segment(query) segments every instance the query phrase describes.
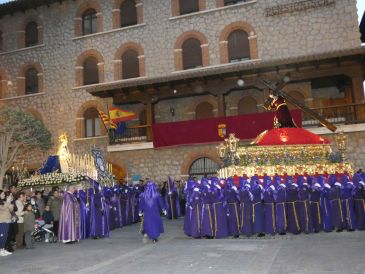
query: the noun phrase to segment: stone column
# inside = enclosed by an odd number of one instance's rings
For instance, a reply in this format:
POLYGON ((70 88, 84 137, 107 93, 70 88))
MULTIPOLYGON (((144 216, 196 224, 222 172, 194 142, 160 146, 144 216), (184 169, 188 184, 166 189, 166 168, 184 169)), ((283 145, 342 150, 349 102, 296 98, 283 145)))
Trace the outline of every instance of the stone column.
POLYGON ((103 27, 102 22, 103 24, 102 20, 103 20, 102 14, 103 13, 99 12, 97 14, 96 12, 97 20, 97 32, 101 32, 103 31, 103 27))
POLYGON ((146 122, 148 126, 147 131, 147 141, 152 141, 153 135, 152 131, 153 117, 153 107, 151 99, 150 98, 147 102, 146 107, 146 122))
POLYGON ((18 77, 17 78, 17 96, 21 96, 25 95, 25 77, 21 76, 20 76, 18 77))
POLYGON ((103 83, 104 81, 104 62, 100 62, 97 64, 98 68, 98 73, 99 79, 99 83, 103 83))
POLYGON ((228 41, 221 41, 219 42, 220 48, 220 54, 221 64, 224 64, 229 62, 228 49, 228 41))
POLYGON ((172 16, 179 16, 180 14, 179 4, 179 0, 173 0, 171 1, 172 9, 172 16))
POLYGON ((37 28, 38 32, 38 44, 43 44, 43 26, 39 26, 38 24, 37 28))
POLYGON ((139 0, 137 0, 136 3, 137 20, 137 24, 142 24, 143 22, 143 3, 139 0))
POLYGON ((121 27, 121 26, 120 9, 113 9, 112 12, 112 17, 113 29, 117 29, 121 27))
POLYGON ((142 77, 140 76, 145 76, 145 57, 144 55, 140 55, 138 56, 139 66, 139 76, 142 77))
POLYGON ((78 18, 74 18, 74 32, 75 37, 81 36, 82 34, 82 18, 80 17, 76 17, 78 18))
POLYGON ((75 85, 78 86, 82 86, 83 84, 83 67, 81 66, 76 66, 75 69, 75 85))
POLYGON ((37 74, 38 86, 38 91, 39 93, 44 92, 43 79, 43 73, 39 73, 37 74))
POLYGON ((227 116, 225 114, 225 97, 223 93, 219 93, 217 96, 218 113, 218 117, 223 117, 227 116))
POLYGON ((114 68, 114 80, 121 80, 122 78, 122 60, 120 59, 118 60, 113 60, 114 68))
POLYGON ((182 49, 174 49, 175 61, 175 70, 182 70, 183 66, 182 61, 182 49))
POLYGON ((25 32, 24 30, 20 30, 17 32, 18 36, 18 48, 20 49, 25 47, 25 32))
POLYGON ((207 66, 209 66, 209 57, 208 44, 203 44, 201 45, 202 53, 202 63, 204 67, 207 66))
POLYGON ((4 80, 1 80, 0 98, 1 99, 5 98, 7 97, 8 85, 8 81, 6 79, 2 79, 4 80))
POLYGON ((258 55, 257 42, 257 36, 254 32, 250 32, 248 39, 249 39, 250 56, 251 59, 258 59, 258 55))

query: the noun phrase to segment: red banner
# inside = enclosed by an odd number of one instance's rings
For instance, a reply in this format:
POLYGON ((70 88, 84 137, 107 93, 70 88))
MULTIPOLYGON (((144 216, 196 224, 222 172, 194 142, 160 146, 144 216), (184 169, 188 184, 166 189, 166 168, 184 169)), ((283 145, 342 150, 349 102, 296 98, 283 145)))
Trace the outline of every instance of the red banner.
MULTIPOLYGON (((222 141, 222 139, 218 134, 218 125, 222 124, 226 124, 226 137, 231 133, 235 133, 238 138, 242 140, 245 139, 247 140, 256 138, 259 134, 265 130, 273 128, 273 124, 274 112, 264 112, 255 114, 234 116, 197 120, 168 123, 153 124, 153 143, 155 148, 162 147, 190 144, 211 143, 222 141)), ((292 110, 291 114, 297 125, 301 128, 302 122, 302 116, 300 110, 292 110)))

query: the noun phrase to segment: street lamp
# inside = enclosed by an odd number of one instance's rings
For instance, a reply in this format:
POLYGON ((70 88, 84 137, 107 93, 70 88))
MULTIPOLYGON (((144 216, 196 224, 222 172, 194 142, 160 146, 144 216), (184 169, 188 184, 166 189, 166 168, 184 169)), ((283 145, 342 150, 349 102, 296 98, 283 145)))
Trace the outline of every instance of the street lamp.
POLYGON ((216 147, 217 149, 218 154, 221 159, 225 158, 226 154, 226 145, 225 147, 224 143, 220 143, 220 145, 216 147))

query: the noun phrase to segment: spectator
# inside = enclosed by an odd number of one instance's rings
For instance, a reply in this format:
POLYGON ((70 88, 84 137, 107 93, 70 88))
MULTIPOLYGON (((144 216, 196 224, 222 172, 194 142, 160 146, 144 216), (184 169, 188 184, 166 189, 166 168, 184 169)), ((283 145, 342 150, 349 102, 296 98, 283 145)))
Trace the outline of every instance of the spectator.
POLYGON ((15 213, 14 209, 15 205, 14 197, 12 192, 7 192, 6 195, 9 200, 11 204, 10 210, 11 218, 11 223, 9 223, 9 227, 7 240, 6 242, 5 249, 9 252, 14 252, 14 250, 13 246, 15 245, 18 228, 17 224, 18 218, 15 213))
POLYGON ((34 248, 32 243, 31 236, 32 231, 33 233, 35 222, 35 216, 33 212, 33 209, 31 204, 26 204, 26 206, 24 208, 25 213, 24 214, 24 238, 26 246, 26 249, 32 249, 34 248))
MULTIPOLYGON (((47 204, 43 213, 42 217, 45 223, 45 228, 51 229, 53 226, 54 218, 51 211, 50 212, 50 208, 47 204)), ((48 231, 45 235, 45 242, 48 243, 49 241, 49 235, 48 231)), ((53 228, 52 231, 54 231, 53 228)))
POLYGON ((36 202, 35 200, 38 209, 39 211, 39 215, 42 216, 43 216, 44 208, 45 208, 45 204, 42 196, 42 192, 38 191, 36 191, 36 202))
POLYGON ((6 197, 4 190, 0 190, 0 256, 6 256, 12 254, 12 253, 7 251, 5 248, 6 243, 8 235, 9 225, 11 221, 11 216, 10 212, 12 209, 11 201, 9 197, 10 196, 6 197))
POLYGON ((60 213, 62 205, 62 199, 59 195, 58 189, 54 189, 53 194, 53 195, 49 197, 47 205, 49 207, 54 219, 53 228, 53 232, 54 232, 56 236, 58 236, 58 232, 59 222, 60 213))
POLYGON ((19 248, 23 248, 24 224, 24 207, 26 199, 25 193, 24 192, 20 192, 17 194, 17 198, 15 204, 15 213, 18 218, 17 225, 18 223, 18 231, 16 237, 16 247, 19 248))

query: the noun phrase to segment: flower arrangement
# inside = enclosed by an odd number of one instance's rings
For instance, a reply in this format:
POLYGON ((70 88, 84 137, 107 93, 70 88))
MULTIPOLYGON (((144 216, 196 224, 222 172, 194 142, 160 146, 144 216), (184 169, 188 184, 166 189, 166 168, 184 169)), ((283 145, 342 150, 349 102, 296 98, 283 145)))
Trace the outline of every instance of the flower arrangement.
POLYGON ((81 174, 63 173, 46 173, 48 174, 38 175, 34 175, 27 179, 21 180, 23 181, 18 182, 18 187, 23 188, 41 186, 58 186, 68 184, 76 184, 81 182, 87 180, 87 177, 81 174))

